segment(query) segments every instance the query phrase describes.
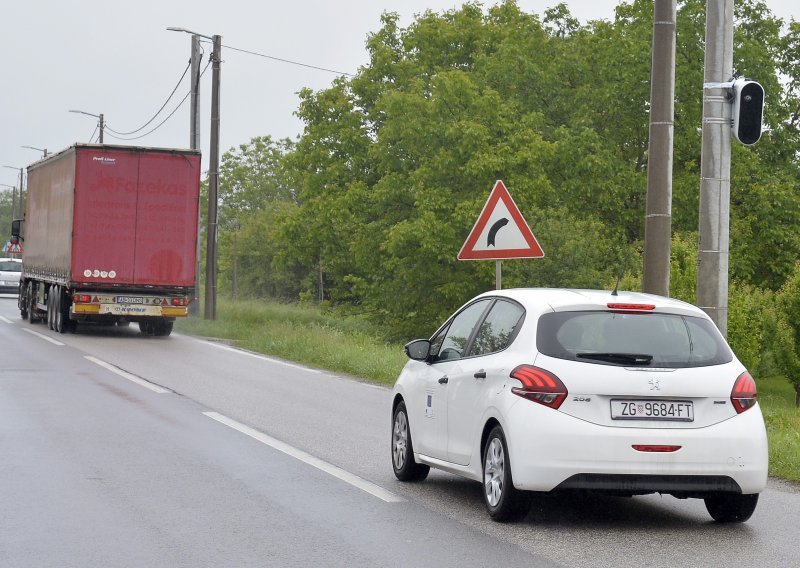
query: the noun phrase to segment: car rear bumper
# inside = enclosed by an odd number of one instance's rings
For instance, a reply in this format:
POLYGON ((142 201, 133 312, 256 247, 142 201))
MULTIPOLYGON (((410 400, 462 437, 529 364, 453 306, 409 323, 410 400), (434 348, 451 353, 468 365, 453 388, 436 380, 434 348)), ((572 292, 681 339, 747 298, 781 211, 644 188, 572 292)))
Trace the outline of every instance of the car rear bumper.
POLYGON ((621 494, 669 493, 679 496, 699 496, 720 491, 748 493, 758 493, 766 487, 768 464, 767 437, 759 405, 741 414, 709 427, 672 429, 643 428, 621 428, 596 425, 543 407, 533 408, 521 401, 511 408, 507 418, 507 435, 514 485, 520 489, 542 491, 557 489, 583 489, 621 494), (644 452, 634 449, 633 445, 681 446, 676 452, 644 452), (541 412, 553 413, 543 421, 541 412), (542 432, 542 423, 547 423, 547 430, 542 432))

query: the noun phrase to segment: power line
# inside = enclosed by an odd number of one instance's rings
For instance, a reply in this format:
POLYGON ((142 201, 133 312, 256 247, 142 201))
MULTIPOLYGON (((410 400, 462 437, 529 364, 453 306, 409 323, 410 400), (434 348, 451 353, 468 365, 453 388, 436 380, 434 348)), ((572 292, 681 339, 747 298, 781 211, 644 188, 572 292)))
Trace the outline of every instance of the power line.
POLYGON ((117 131, 111 128, 106 124, 105 126, 105 130, 121 136, 128 136, 141 131, 154 121, 164 109, 173 97, 189 70, 191 64, 189 63, 183 72, 180 78, 171 93, 163 104, 150 120, 140 127, 130 132, 123 132, 117 131))
POLYGON ((256 52, 233 47, 226 45, 222 45, 227 49, 244 53, 264 58, 289 64, 313 69, 351 77, 355 77, 355 75, 347 72, 339 71, 312 65, 285 59, 264 54, 256 52))
MULTIPOLYGON (((166 118, 151 130, 141 135, 134 137, 120 137, 113 134, 107 134, 112 138, 123 141, 131 141, 143 138, 156 131, 168 121, 181 107, 184 104, 191 94, 191 89, 166 118)), ((211 63, 211 60, 209 60, 200 75, 202 77, 205 73, 211 63)))

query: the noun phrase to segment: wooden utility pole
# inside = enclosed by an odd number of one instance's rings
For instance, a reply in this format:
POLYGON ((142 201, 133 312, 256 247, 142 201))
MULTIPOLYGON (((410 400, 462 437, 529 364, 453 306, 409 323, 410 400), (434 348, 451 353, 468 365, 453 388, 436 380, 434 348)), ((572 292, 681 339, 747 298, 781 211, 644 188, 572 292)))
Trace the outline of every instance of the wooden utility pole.
POLYGON ((220 109, 220 74, 221 52, 221 35, 214 35, 212 39, 213 43, 212 62, 212 86, 210 144, 208 213, 206 253, 206 282, 204 319, 211 320, 216 320, 217 269, 218 198, 219 178, 220 109))
POLYGON ((674 110, 676 29, 676 0, 655 0, 652 45, 651 87, 649 145, 647 171, 648 175, 645 229, 643 284, 644 292, 668 296, 670 283, 671 218, 674 110))

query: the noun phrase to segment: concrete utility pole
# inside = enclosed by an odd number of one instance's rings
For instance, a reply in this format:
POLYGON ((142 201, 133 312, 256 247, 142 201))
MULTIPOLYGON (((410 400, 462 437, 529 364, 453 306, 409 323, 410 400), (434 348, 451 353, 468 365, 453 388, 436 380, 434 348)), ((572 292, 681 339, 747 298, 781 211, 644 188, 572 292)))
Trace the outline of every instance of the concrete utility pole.
POLYGON ((674 113, 676 30, 676 0, 655 0, 653 29, 651 79, 650 119, 648 155, 648 183, 646 208, 643 283, 644 292, 668 296, 670 283, 671 215, 674 113))
POLYGON ((697 305, 709 315, 723 335, 727 337, 730 193, 731 144, 731 105, 728 100, 728 89, 733 73, 733 0, 707 0, 703 109, 698 263, 697 278, 697 305))
MULTIPOLYGON (((200 37, 196 34, 191 35, 191 57, 190 62, 191 86, 190 136, 190 148, 194 150, 200 149, 200 112, 199 95, 200 43, 200 37)), ((200 234, 202 217, 199 205, 198 207, 198 237, 196 247, 196 264, 193 300, 189 306, 189 313, 194 316, 199 315, 201 257, 202 253, 200 234)))
POLYGON ((212 69, 212 86, 209 175, 208 217, 207 234, 205 307, 204 318, 208 320, 216 320, 217 270, 217 253, 218 209, 217 205, 219 181, 220 103, 220 74, 221 52, 221 35, 213 35, 212 69))

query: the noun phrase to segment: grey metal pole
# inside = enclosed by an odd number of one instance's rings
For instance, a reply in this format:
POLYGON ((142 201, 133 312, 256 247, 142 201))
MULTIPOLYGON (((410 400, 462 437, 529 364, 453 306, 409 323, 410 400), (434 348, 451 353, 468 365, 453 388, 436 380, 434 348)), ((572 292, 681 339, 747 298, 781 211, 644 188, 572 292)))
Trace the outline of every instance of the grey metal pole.
POLYGON ((218 225, 218 209, 217 205, 219 181, 220 91, 221 35, 213 35, 212 89, 210 143, 209 180, 208 211, 206 255, 206 281, 204 318, 208 320, 216 320, 217 254, 216 248, 218 225))
MULTIPOLYGON (((199 92, 200 46, 200 37, 192 33, 191 40, 191 63, 190 67, 191 79, 190 143, 190 148, 197 151, 200 147, 200 115, 199 92)), ((200 235, 200 229, 202 222, 202 215, 199 205, 198 207, 196 254, 196 263, 193 298, 189 306, 189 313, 195 316, 199 315, 201 261, 202 257, 202 247, 200 235)))
POLYGON ((644 292, 668 296, 670 283, 671 215, 674 114, 676 23, 676 0, 655 0, 654 11, 651 81, 648 176, 645 228, 643 286, 644 292))
POLYGON ((733 67, 733 0, 708 0, 706 17, 705 60, 703 108, 698 260, 697 281, 697 305, 711 317, 723 335, 727 337, 730 192, 731 141, 731 106, 728 101, 726 83, 732 79, 733 67))
POLYGON ((104 143, 104 117, 103 113, 99 113, 99 143, 102 144, 104 143))
POLYGON ((496 260, 496 289, 501 291, 502 287, 502 260, 496 260))

